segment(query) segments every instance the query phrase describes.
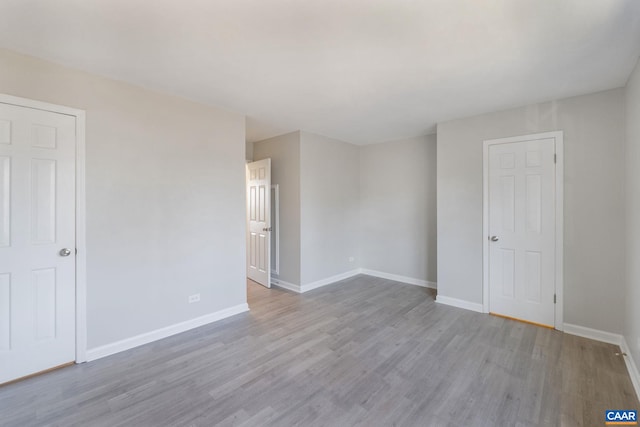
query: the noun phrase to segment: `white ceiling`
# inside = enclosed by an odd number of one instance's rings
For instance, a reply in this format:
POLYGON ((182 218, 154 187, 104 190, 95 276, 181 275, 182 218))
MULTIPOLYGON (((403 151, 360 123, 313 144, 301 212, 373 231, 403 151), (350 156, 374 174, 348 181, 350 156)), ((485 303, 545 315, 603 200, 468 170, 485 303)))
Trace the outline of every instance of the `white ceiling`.
POLYGON ((640 54, 640 0, 50 0, 0 0, 0 46, 128 82, 246 114, 248 139, 254 141, 299 128, 361 145, 432 133, 437 122, 516 106, 623 86, 640 54))

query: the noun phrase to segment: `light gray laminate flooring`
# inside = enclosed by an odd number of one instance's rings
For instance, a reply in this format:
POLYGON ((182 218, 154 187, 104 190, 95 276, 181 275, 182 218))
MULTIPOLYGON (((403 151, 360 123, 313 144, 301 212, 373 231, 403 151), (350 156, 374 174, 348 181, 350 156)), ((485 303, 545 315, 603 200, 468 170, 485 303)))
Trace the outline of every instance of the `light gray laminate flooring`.
POLYGON ((69 367, 0 388, 0 425, 7 426, 307 426, 604 426, 604 409, 640 409, 623 360, 617 347, 526 324, 434 303, 434 291, 362 275, 300 295, 276 288, 270 290, 255 284, 248 284, 250 312, 93 362, 69 367))

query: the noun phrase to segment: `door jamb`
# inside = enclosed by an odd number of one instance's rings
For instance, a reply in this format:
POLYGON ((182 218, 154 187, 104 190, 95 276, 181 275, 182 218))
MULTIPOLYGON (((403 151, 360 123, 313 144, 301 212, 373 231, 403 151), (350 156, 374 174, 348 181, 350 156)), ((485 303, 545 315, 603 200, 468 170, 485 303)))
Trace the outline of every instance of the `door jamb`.
POLYGON ((271 255, 275 262, 275 269, 271 269, 271 276, 278 276, 280 269, 280 223, 279 219, 280 215, 279 208, 279 184, 272 184, 271 188, 274 192, 273 196, 270 202, 272 207, 274 207, 275 214, 275 218, 271 217, 271 223, 275 228, 276 232, 271 234, 271 239, 274 239, 275 247, 275 255, 273 252, 271 255))
POLYGON ((68 107, 0 93, 0 103, 42 110, 76 117, 76 182, 75 206, 76 222, 76 276, 75 293, 76 297, 75 348, 75 363, 87 362, 86 285, 86 184, 85 176, 86 166, 85 160, 86 146, 85 134, 86 128, 86 111, 68 107))
POLYGON ((564 218, 563 214, 564 186, 564 150, 563 131, 548 132, 512 137, 487 140, 483 140, 483 234, 482 238, 483 244, 483 313, 489 313, 489 245, 487 237, 489 233, 489 205, 488 201, 489 173, 488 167, 489 157, 489 149, 491 145, 551 138, 555 139, 556 166, 555 171, 555 217, 556 221, 555 238, 555 292, 556 296, 555 313, 555 329, 563 331, 563 290, 564 286, 563 279, 563 228, 564 218))

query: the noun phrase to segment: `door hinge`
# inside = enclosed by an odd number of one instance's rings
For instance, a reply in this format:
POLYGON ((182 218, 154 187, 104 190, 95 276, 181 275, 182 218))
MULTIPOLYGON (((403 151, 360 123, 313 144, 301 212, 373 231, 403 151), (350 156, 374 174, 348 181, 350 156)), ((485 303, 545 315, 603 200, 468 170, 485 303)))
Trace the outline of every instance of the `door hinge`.
POLYGON ((554 164, 557 163, 557 154, 554 154, 554 164))
POLYGON ((554 304, 558 303, 557 302, 557 298, 555 293, 553 299, 554 304))

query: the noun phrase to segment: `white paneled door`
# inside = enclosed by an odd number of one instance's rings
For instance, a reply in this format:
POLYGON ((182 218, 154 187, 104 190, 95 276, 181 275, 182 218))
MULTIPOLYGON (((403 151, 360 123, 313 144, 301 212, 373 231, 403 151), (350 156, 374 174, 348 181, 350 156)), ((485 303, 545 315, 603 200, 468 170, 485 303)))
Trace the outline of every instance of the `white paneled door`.
POLYGON ((555 255, 556 233, 555 206, 556 202, 555 169, 555 154, 556 146, 554 138, 544 138, 524 141, 489 145, 488 158, 488 215, 489 293, 489 312, 555 328, 555 255))
POLYGON ((271 159, 266 159, 247 164, 247 190, 248 224, 247 259, 247 277, 267 287, 271 287, 270 281, 271 251, 270 235, 271 229, 270 207, 271 187, 271 159))
POLYGON ((75 183, 76 118, 69 115, 0 103, 0 384, 74 361, 75 355, 75 183))

